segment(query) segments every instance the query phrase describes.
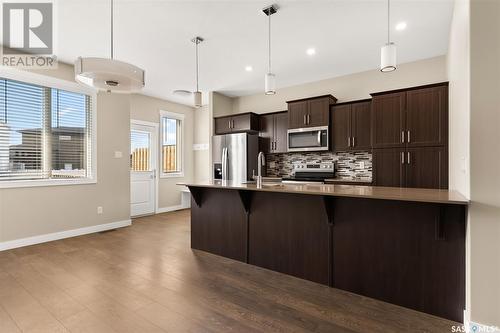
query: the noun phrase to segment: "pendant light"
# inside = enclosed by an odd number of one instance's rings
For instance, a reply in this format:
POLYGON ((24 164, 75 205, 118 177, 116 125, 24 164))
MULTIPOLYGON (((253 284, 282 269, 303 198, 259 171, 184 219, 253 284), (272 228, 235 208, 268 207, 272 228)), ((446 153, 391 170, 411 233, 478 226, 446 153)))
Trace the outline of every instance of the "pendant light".
POLYGON ((113 18, 114 15, 113 0, 111 0, 110 13, 111 11, 111 28, 110 32, 111 46, 110 58, 86 57, 78 57, 75 63, 75 80, 80 83, 91 87, 110 92, 129 93, 141 90, 145 84, 145 73, 143 69, 128 63, 120 61, 114 59, 113 18))
POLYGON ((277 12, 278 8, 275 4, 264 8, 263 11, 268 17, 268 71, 265 76, 265 95, 272 95, 276 94, 276 76, 272 73, 271 68, 271 16, 277 12))
POLYGON ((390 72, 395 71, 397 67, 396 56, 396 45, 390 41, 390 0, 388 0, 387 3, 387 42, 381 49, 381 63, 380 68, 381 72, 390 72))
POLYGON ((200 37, 196 36, 198 37, 194 37, 191 41, 196 44, 195 45, 196 66, 196 91, 193 92, 194 101, 194 105, 197 109, 198 108, 202 106, 202 94, 199 90, 199 67, 198 50, 198 46, 204 39, 200 37))

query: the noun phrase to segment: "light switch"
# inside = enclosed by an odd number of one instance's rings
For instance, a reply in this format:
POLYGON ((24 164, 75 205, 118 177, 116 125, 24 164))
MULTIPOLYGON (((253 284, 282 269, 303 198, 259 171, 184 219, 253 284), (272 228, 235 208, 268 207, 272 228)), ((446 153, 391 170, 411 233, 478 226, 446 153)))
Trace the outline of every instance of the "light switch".
POLYGON ((123 157, 123 153, 120 151, 115 151, 114 153, 114 157, 117 158, 121 158, 123 157))

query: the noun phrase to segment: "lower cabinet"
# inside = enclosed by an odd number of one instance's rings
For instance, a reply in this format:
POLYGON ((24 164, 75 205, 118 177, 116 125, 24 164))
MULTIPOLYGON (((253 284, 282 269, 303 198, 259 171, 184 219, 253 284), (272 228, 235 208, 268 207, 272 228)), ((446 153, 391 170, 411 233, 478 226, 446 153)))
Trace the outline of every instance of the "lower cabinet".
POLYGON ((412 188, 423 188, 448 189, 448 159, 446 147, 439 147, 396 148, 373 149, 373 175, 375 186, 409 187, 412 188))
POLYGON ((324 204, 323 197, 319 196, 258 192, 253 194, 251 208, 251 213, 249 217, 249 263, 258 266, 319 283, 329 285, 329 260, 330 254, 329 229, 324 204))

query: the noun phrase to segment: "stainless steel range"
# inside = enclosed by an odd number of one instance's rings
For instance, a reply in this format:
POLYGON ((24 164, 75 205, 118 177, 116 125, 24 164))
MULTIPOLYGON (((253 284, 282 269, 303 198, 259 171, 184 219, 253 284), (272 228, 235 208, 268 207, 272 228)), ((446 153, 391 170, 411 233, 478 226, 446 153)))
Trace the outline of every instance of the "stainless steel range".
POLYGON ((293 164, 293 173, 291 177, 284 177, 282 182, 295 183, 323 183, 325 179, 334 178, 335 172, 335 166, 334 162, 313 162, 309 163, 299 163, 293 164))

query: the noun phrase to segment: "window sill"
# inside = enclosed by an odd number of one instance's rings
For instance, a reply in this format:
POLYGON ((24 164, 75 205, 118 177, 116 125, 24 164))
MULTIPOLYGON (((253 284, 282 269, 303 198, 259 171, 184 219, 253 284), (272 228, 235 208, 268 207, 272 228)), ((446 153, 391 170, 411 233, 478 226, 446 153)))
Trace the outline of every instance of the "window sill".
POLYGON ((180 178, 184 177, 184 173, 183 172, 180 172, 176 173, 164 173, 160 174, 160 178, 180 178))
POLYGON ((0 189, 11 188, 41 187, 58 186, 84 185, 87 184, 96 184, 98 180, 91 178, 84 179, 77 179, 79 180, 71 179, 58 179, 36 180, 20 180, 4 181, 0 181, 0 189))

